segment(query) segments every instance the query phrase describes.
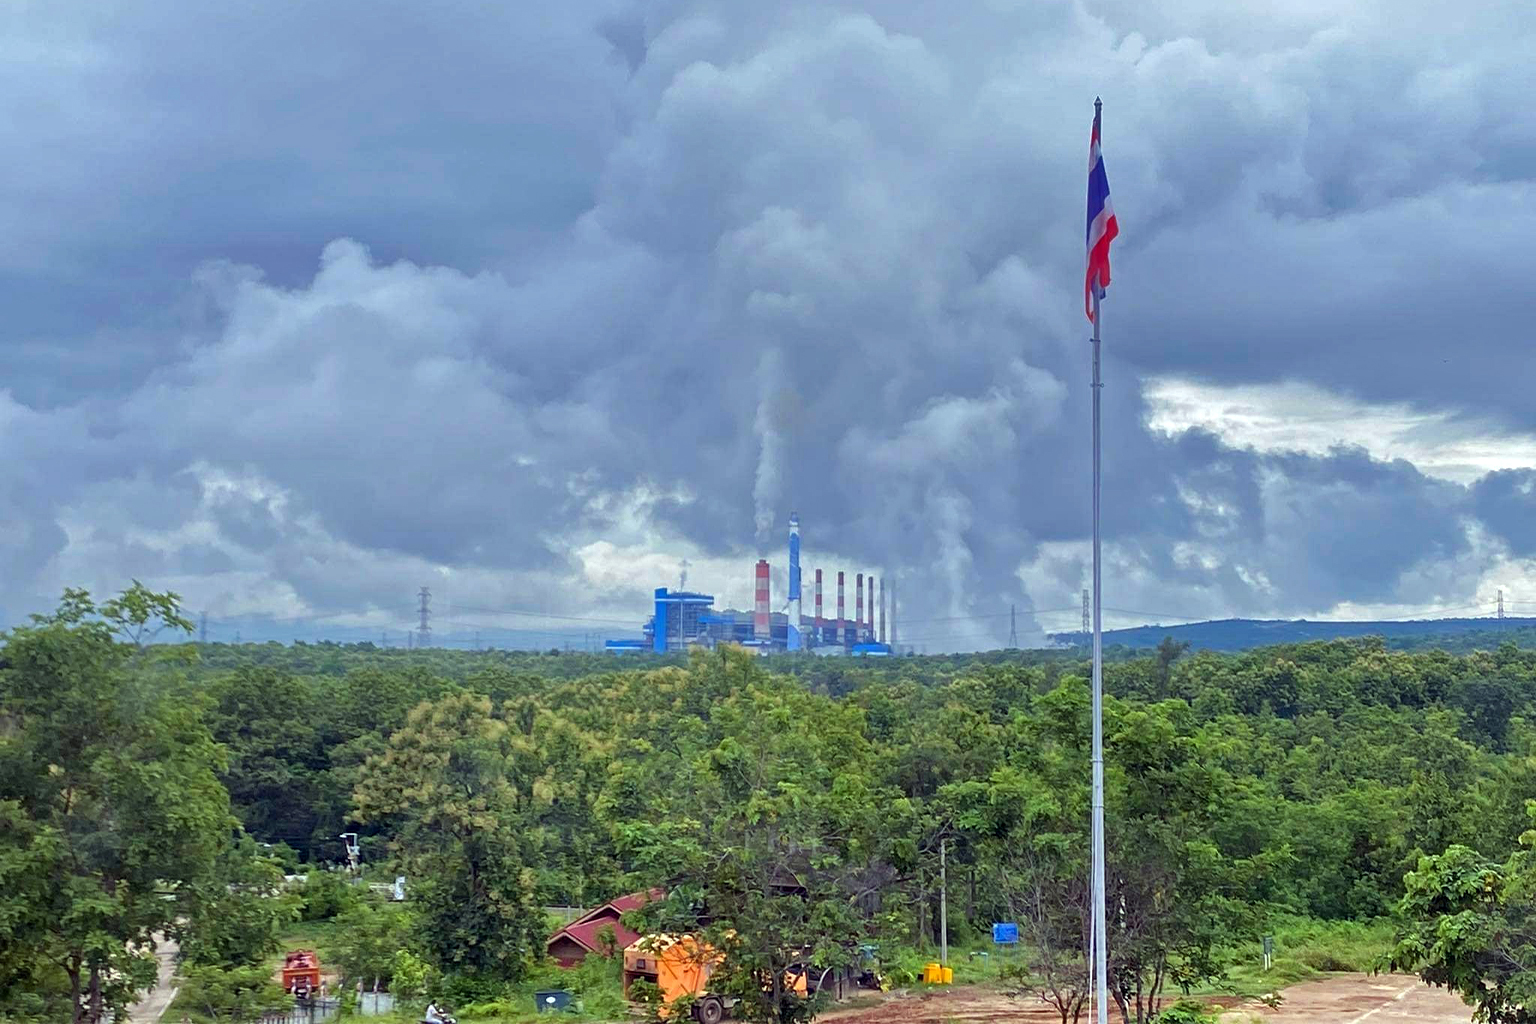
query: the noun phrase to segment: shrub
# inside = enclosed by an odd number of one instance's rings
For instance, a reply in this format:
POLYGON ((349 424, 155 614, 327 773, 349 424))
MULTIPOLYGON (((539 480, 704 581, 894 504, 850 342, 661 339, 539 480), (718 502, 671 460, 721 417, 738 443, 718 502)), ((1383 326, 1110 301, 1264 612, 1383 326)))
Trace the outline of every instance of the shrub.
POLYGON ((1209 1010, 1206 1005, 1196 1000, 1182 999, 1160 1011, 1155 1020, 1155 1024, 1214 1024, 1216 1018, 1209 1010))
POLYGON ((305 921, 329 920, 356 906, 362 901, 356 889, 340 873, 313 869, 299 889, 301 919, 305 921))

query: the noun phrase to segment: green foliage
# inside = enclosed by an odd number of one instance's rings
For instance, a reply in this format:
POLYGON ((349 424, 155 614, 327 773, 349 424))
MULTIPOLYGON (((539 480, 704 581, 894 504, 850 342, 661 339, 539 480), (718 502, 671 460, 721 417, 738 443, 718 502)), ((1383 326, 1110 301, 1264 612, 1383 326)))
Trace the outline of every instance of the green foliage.
POLYGON ((1158 1024, 1214 1024, 1217 1018, 1204 1003, 1197 1000, 1180 999, 1158 1013, 1154 1020, 1158 1024))
MULTIPOLYGON (((1529 1007, 1536 1007, 1536 875, 1529 850, 1521 850, 1500 864, 1462 846, 1452 846, 1442 854, 1421 858, 1418 868, 1407 876, 1400 911, 1406 923, 1388 959, 1393 969, 1416 972, 1427 982, 1456 991, 1475 1011, 1475 1020, 1498 1023, 1523 1024, 1533 1018, 1529 1007)), ((1527 833, 1523 841, 1536 841, 1536 833, 1527 833)))
POLYGON ((398 949, 393 956, 390 965, 391 991, 401 998, 408 999, 424 995, 436 985, 438 978, 437 971, 429 964, 408 949, 398 949))
MULTIPOLYGON (((399 954, 408 952, 412 929, 411 915, 401 907, 359 902, 336 918, 337 934, 333 964, 338 969, 343 985, 350 987, 359 982, 371 989, 376 980, 385 988, 399 992, 393 981, 399 954)), ((406 995, 418 994, 425 986, 425 979, 406 978, 401 981, 407 985, 406 995)))
MULTIPOLYGON (((257 963, 293 908, 338 938, 326 961, 350 979, 388 978, 396 993, 524 1003, 527 986, 577 987, 616 1000, 614 985, 543 974, 544 906, 596 906, 619 894, 659 886, 666 897, 643 914, 643 927, 693 931, 732 953, 712 984, 758 1020, 800 1019, 815 1009, 774 981, 791 965, 849 966, 863 942, 880 941, 893 982, 913 977, 938 943, 939 846, 946 848, 951 948, 1007 919, 1025 932, 1017 978, 1071 1012, 1087 981, 1080 948, 1086 902, 1087 665, 1079 651, 1019 652, 874 661, 749 656, 733 651, 665 658, 375 649, 372 645, 215 645, 158 644, 185 623, 172 598, 136 587, 98 610, 82 592, 6 639, 0 678, 0 991, 41 999, 0 1005, 0 1014, 105 1016, 147 978, 150 935, 178 930, 188 965, 257 963), (341 859, 340 831, 362 832, 363 866, 382 880, 409 876, 409 909, 371 905, 321 865, 341 859), (311 877, 292 900, 269 895, 276 858, 252 855, 229 811, 256 842, 291 849, 311 877)), ((1536 654, 1505 644, 1492 651, 1405 653, 1369 640, 1296 644, 1233 655, 1189 652, 1171 642, 1144 656, 1113 650, 1105 666, 1108 839, 1113 983, 1128 1015, 1145 1024, 1183 990, 1260 989, 1288 978, 1369 965, 1385 940, 1378 919, 1401 906, 1438 925, 1470 911, 1484 932, 1420 934, 1424 959, 1464 957, 1495 992, 1518 993, 1523 980, 1477 967, 1476 943, 1518 923, 1526 868, 1516 849, 1536 780, 1536 654), (1466 865, 1490 865, 1502 882, 1493 905, 1447 901, 1466 865), (1256 970, 1258 935, 1279 936, 1274 970, 1256 970)))
POLYGON ((336 917, 356 907, 362 901, 357 887, 349 882, 346 876, 339 872, 315 869, 310 872, 296 890, 299 901, 300 919, 307 921, 328 920, 336 917))
POLYGON ((240 1024, 256 1020, 262 1013, 288 1005, 291 1001, 272 979, 271 972, 261 966, 252 966, 228 968, 215 965, 199 965, 185 964, 179 972, 179 990, 176 1006, 200 1021, 240 1024))
POLYGON ((214 870, 206 882, 188 887, 184 900, 185 916, 175 929, 182 961, 199 965, 253 966, 278 948, 277 934, 280 927, 298 917, 295 899, 284 891, 282 870, 277 862, 263 855, 251 838, 242 836, 223 850, 214 870))
POLYGON ((525 829, 530 787, 522 786, 514 740, 506 722, 492 715, 489 700, 461 694, 415 708, 384 754, 370 758, 354 795, 360 821, 391 818, 399 822, 395 848, 414 879, 413 896, 422 924, 421 947, 450 983, 475 996, 521 976, 533 951, 542 943, 542 917, 533 902, 533 880, 526 869, 525 829))
POLYGON ((168 886, 185 898, 211 877, 232 823, 227 796, 216 775, 224 761, 201 718, 201 703, 172 675, 179 649, 144 647, 160 630, 188 628, 173 595, 153 593, 137 584, 98 609, 84 591, 67 590, 57 611, 7 635, 0 659, 0 785, 0 972, 0 990, 49 966, 68 978, 68 999, 58 1018, 103 1021, 153 981, 152 936, 173 926, 179 907, 159 895, 168 886))

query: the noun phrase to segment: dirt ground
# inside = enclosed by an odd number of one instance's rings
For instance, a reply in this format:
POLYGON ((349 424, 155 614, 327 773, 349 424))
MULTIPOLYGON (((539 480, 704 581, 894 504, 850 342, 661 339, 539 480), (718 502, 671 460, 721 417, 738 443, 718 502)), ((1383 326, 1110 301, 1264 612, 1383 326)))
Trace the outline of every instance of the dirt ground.
MULTIPOLYGON (((1293 986, 1283 991, 1284 1000, 1276 1010, 1254 1001, 1214 1000, 1231 1007, 1222 1014, 1223 1024, 1452 1024, 1468 1024, 1472 1011, 1454 994, 1428 987, 1409 976, 1342 974, 1293 986)), ((845 1024, 979 1024, 994 1022, 1017 1022, 1021 1024, 1059 1024, 1060 1018, 1051 1007, 1034 998, 1013 998, 980 987, 963 987, 890 994, 876 1006, 830 1012, 817 1019, 845 1024)))

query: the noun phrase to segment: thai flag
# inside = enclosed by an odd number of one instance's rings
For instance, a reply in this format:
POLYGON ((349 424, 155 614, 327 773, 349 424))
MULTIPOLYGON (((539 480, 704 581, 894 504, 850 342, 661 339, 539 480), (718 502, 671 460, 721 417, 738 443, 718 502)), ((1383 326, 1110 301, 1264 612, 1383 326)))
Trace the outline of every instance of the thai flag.
POLYGON ((1096 293, 1101 300, 1110 281, 1110 244, 1118 236, 1118 226, 1113 210, 1107 178, 1100 151, 1100 115, 1096 106, 1090 143, 1086 235, 1087 264, 1085 282, 1085 310, 1090 320, 1093 320, 1093 298, 1096 293))

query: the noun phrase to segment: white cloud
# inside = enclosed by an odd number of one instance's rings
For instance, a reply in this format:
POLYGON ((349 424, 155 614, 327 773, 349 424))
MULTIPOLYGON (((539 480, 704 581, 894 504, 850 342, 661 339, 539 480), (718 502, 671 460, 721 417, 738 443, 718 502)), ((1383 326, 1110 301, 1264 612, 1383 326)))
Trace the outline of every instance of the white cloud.
POLYGON ((1325 455, 1338 446, 1359 446, 1380 460, 1406 459, 1427 476, 1467 484, 1493 470, 1536 467, 1536 434, 1505 430, 1491 423, 1446 410, 1424 410, 1408 403, 1373 403, 1343 395, 1306 382, 1292 381, 1272 384, 1216 385, 1175 377, 1150 378, 1144 385, 1149 428, 1172 436, 1192 428, 1209 431, 1231 446, 1266 453, 1325 455))

